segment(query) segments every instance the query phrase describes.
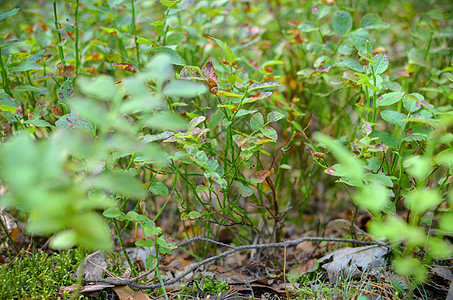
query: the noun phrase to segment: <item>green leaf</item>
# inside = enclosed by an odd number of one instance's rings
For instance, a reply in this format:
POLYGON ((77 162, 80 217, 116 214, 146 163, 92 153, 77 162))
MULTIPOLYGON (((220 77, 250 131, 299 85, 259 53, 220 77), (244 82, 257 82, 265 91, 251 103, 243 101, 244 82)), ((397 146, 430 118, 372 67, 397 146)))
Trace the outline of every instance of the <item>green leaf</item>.
POLYGON ((409 175, 413 177, 418 181, 424 181, 428 175, 432 172, 432 168, 433 168, 431 159, 426 158, 428 157, 422 156, 415 155, 407 157, 406 157, 403 163, 405 170, 409 175))
POLYGON ((113 193, 117 193, 125 196, 129 196, 138 199, 144 197, 145 193, 144 189, 140 181, 136 178, 124 172, 115 172, 110 174, 102 174, 92 178, 87 178, 86 180, 89 185, 100 189, 109 191, 113 193))
POLYGON ((153 44, 154 42, 148 39, 144 38, 137 38, 137 43, 140 44, 153 44))
POLYGON ((30 85, 21 85, 14 88, 15 93, 16 92, 21 92, 30 91, 38 93, 45 93, 47 90, 47 88, 41 88, 30 85))
POLYGON ((374 63, 372 63, 376 75, 377 75, 381 74, 386 71, 389 65, 389 57, 387 53, 379 53, 373 57, 374 63))
MULTIPOLYGON (((77 84, 80 89, 84 94, 89 95, 97 99, 108 101, 113 101, 115 96, 117 92, 117 88, 114 81, 112 78, 113 77, 101 75, 93 79, 85 77, 78 78, 77 84)), ((68 83, 65 87, 71 87, 68 83)))
POLYGON ((54 127, 51 124, 44 120, 38 119, 31 119, 26 121, 23 123, 37 127, 54 127))
POLYGON ((420 261, 414 258, 408 257, 400 258, 402 257, 396 257, 393 261, 393 265, 396 273, 400 275, 409 277, 417 284, 424 282, 426 279, 426 272, 423 266, 420 261))
POLYGON ((193 220, 197 219, 201 217, 201 213, 197 211, 192 211, 188 213, 188 215, 189 219, 193 220))
POLYGON ((387 187, 393 187, 393 183, 390 177, 381 173, 376 173, 378 174, 372 173, 367 173, 364 175, 364 179, 368 181, 371 181, 378 182, 387 187))
POLYGON ((167 196, 169 193, 169 191, 167 187, 164 183, 160 182, 153 182, 149 189, 154 195, 167 196))
POLYGON ((257 131, 258 130, 262 127, 263 127, 264 123, 264 119, 262 114, 261 113, 257 113, 253 115, 250 121, 250 125, 253 131, 257 131))
POLYGON ((3 115, 7 120, 11 122, 15 122, 17 121, 14 115, 16 115, 16 117, 20 119, 22 116, 18 113, 21 111, 21 107, 16 100, 11 97, 7 94, 3 92, 0 92, 0 111, 4 111, 3 115))
MULTIPOLYGON (((136 246, 143 247, 147 247, 147 248, 155 246, 155 242, 153 240, 149 239, 144 239, 146 240, 140 240, 135 242, 136 246)), ((149 256, 147 257, 151 257, 153 256, 149 256)))
POLYGON ((218 39, 213 38, 216 42, 223 50, 223 54, 227 62, 231 63, 238 60, 238 58, 228 46, 226 43, 218 39))
POLYGON ((200 95, 206 92, 207 90, 206 86, 200 83, 195 82, 187 80, 175 80, 170 82, 163 87, 162 92, 165 96, 170 97, 183 97, 192 98, 200 95))
POLYGON ((276 130, 271 127, 264 127, 259 130, 263 133, 263 135, 275 141, 278 139, 278 135, 276 130))
POLYGON ((42 70, 43 68, 42 66, 34 62, 30 61, 26 61, 13 65, 15 66, 9 67, 9 71, 13 73, 18 72, 24 72, 32 70, 42 70))
POLYGON ((59 232, 51 239, 50 246, 51 248, 56 249, 69 249, 75 246, 77 242, 77 235, 75 231, 71 230, 67 230, 59 232))
POLYGON ((224 115, 221 109, 217 109, 211 116, 208 124, 208 128, 212 130, 223 120, 224 116, 224 115))
POLYGON ((361 28, 354 31, 349 34, 349 38, 356 49, 361 52, 366 53, 366 42, 369 41, 369 37, 370 39, 369 33, 365 30, 361 28))
POLYGON ((63 103, 66 104, 70 103, 69 102, 69 100, 74 94, 74 90, 72 85, 72 81, 69 79, 68 79, 61 85, 58 91, 58 100, 63 103))
POLYGON ((346 178, 349 178, 354 181, 358 182, 362 182, 364 172, 362 162, 345 149, 339 142, 325 135, 320 133, 316 133, 314 137, 318 142, 323 144, 335 157, 341 164, 345 173, 346 178))
POLYGON ((246 186, 239 182, 238 183, 238 187, 242 196, 244 197, 248 197, 252 195, 253 195, 253 188, 249 186, 246 186))
POLYGON ((383 22, 379 16, 375 14, 371 13, 367 14, 361 19, 360 26, 365 29, 385 29, 389 27, 389 24, 383 22))
POLYGON ((378 107, 381 106, 386 106, 391 105, 398 102, 402 100, 405 94, 404 92, 390 92, 392 93, 387 93, 380 96, 377 100, 376 104, 378 107))
POLYGON ((15 8, 10 11, 5 13, 0 14, 0 21, 2 21, 7 18, 12 16, 16 15, 19 10, 21 9, 19 8, 15 8))
POLYGON ((385 110, 380 113, 382 119, 387 122, 401 127, 404 127, 405 121, 402 121, 406 119, 406 115, 392 110, 385 110))
POLYGON ((154 54, 163 53, 169 54, 170 62, 175 65, 179 65, 183 66, 186 64, 184 59, 179 55, 179 53, 171 48, 167 47, 156 47, 151 50, 151 52, 154 52, 154 54))
POLYGON ((323 18, 330 12, 331 8, 331 7, 322 3, 318 3, 312 7, 312 13, 316 16, 318 20, 321 20, 323 18))
POLYGON ((239 117, 250 114, 257 112, 259 110, 249 110, 241 109, 237 112, 236 117, 239 117))
POLYGON ((108 218, 118 218, 123 215, 124 215, 119 209, 115 207, 111 207, 111 208, 106 209, 103 213, 104 216, 108 218))
POLYGON ((363 71, 363 67, 356 59, 352 58, 346 58, 338 63, 338 65, 343 66, 345 66, 357 72, 361 72, 363 71))
POLYGON ((440 204, 443 200, 438 191, 433 189, 418 189, 409 192, 406 196, 405 201, 406 207, 410 210, 414 211, 416 213, 423 214, 432 207, 440 204))
POLYGON ((176 1, 164 0, 160 0, 160 3, 169 8, 170 8, 178 4, 181 1, 176 1))
POLYGON ((208 191, 210 189, 205 185, 197 185, 196 190, 197 193, 200 193, 208 191))
POLYGON ((267 122, 275 122, 283 118, 284 118, 284 116, 283 114, 279 112, 273 111, 274 112, 270 112, 267 116, 267 122))
POLYGON ((387 189, 382 185, 376 182, 371 182, 370 184, 363 187, 357 192, 354 198, 356 203, 360 208, 369 210, 375 215, 379 215, 382 210, 386 207, 389 201, 389 194, 387 189))
POLYGON ((157 265, 158 265, 158 261, 157 260, 153 255, 150 255, 146 257, 146 261, 145 263, 146 267, 148 270, 152 270, 156 269, 157 265))
POLYGON ((105 250, 110 250, 112 247, 112 242, 110 238, 111 231, 105 225, 105 220, 100 216, 94 212, 86 212, 71 217, 69 227, 72 227, 77 234, 77 244, 83 247, 88 249, 105 250))
POLYGON ((392 135, 386 132, 383 132, 375 130, 371 132, 372 133, 368 136, 371 138, 378 137, 383 144, 387 146, 392 148, 397 149, 399 145, 398 139, 392 135))
POLYGON ((55 126, 58 128, 68 128, 66 129, 77 128, 85 129, 93 133, 94 133, 94 128, 92 124, 88 121, 79 118, 77 114, 73 112, 71 114, 67 114, 63 116, 62 116, 55 122, 55 126))
POLYGON ((350 31, 352 27, 352 18, 350 13, 346 11, 342 10, 334 13, 333 18, 333 25, 335 32, 336 32, 341 35, 344 35, 350 31))
POLYGON ((297 27, 303 32, 309 32, 313 31, 318 30, 318 28, 316 24, 310 21, 304 21, 297 27))
POLYGON ((176 114, 171 112, 164 112, 160 113, 157 113, 152 116, 148 117, 145 121, 146 125, 154 129, 167 130, 177 130, 186 129, 188 124, 187 121, 176 114))

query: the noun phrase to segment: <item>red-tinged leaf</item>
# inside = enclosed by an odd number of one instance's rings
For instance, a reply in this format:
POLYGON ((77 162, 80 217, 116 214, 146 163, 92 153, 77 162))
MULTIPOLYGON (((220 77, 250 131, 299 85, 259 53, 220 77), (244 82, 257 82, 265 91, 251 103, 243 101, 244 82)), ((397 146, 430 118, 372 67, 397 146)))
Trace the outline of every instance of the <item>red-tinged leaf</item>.
POLYGON ((196 127, 194 128, 189 132, 194 136, 197 135, 202 132, 202 129, 198 127, 196 127))
POLYGON ((410 75, 408 71, 406 70, 397 70, 393 72, 392 72, 389 79, 394 80, 401 77, 410 77, 410 75))
POLYGON ((58 93, 58 97, 59 101, 65 104, 68 104, 69 100, 74 94, 74 92, 72 82, 70 79, 67 79, 60 87, 58 93))
POLYGON ((193 118, 189 123, 189 130, 191 130, 201 123, 206 120, 206 117, 204 116, 200 116, 193 118))
POLYGON ((238 147, 242 147, 248 140, 249 138, 245 136, 239 136, 236 141, 236 142, 238 146, 238 147))
POLYGON ((136 73, 137 71, 135 66, 129 63, 112 63, 113 67, 114 65, 115 67, 129 72, 136 73))
POLYGON ((168 131, 166 131, 156 135, 148 135, 144 136, 143 140, 142 141, 146 143, 153 142, 155 141, 168 139, 170 137, 174 135, 174 132, 168 131))
POLYGON ((220 83, 220 82, 217 76, 216 71, 211 60, 209 60, 202 68, 202 72, 207 82, 208 81, 211 79, 216 83, 220 83))
POLYGON ((244 102, 243 100, 243 104, 250 103, 252 103, 266 98, 273 94, 271 93, 273 92, 261 92, 257 94, 256 94, 249 98, 247 98, 244 102))
POLYGON ((242 196, 244 197, 248 197, 252 195, 253 194, 253 190, 250 186, 246 186, 239 182, 238 185, 238 187, 242 196))
POLYGON ((118 30, 114 28, 101 27, 102 30, 106 32, 115 36, 118 36, 118 30))
POLYGON ((68 129, 77 128, 85 129, 91 132, 92 133, 94 133, 94 128, 92 124, 88 121, 86 120, 80 119, 78 115, 73 112, 71 114, 67 114, 61 117, 60 118, 60 119, 55 122, 55 126, 58 128, 64 128, 68 129))
POLYGON ((252 177, 252 181, 254 181, 260 183, 264 182, 268 176, 269 177, 273 172, 273 170, 269 171, 270 170, 263 170, 256 172, 252 177))
POLYGON ((260 129, 261 133, 265 136, 274 141, 276 141, 278 139, 278 135, 276 131, 276 130, 271 127, 264 127, 260 129))
POLYGON ((324 170, 325 173, 332 176, 335 176, 336 170, 332 167, 329 168, 324 170))
POLYGON ((197 66, 185 66, 180 72, 180 78, 183 79, 200 80, 204 80, 201 69, 197 66))
POLYGON ((23 112, 22 108, 15 99, 14 99, 7 94, 3 92, 0 92, 0 111, 3 111, 3 115, 7 120, 12 122, 17 121, 14 115, 20 119, 23 117, 23 112))
POLYGON ((359 81, 359 77, 352 71, 350 70, 348 70, 344 72, 342 78, 348 80, 353 81, 351 82, 357 83, 359 81))
POLYGON ((250 85, 248 90, 249 92, 252 91, 260 89, 268 88, 272 88, 282 86, 282 83, 276 82, 265 82, 263 83, 255 83, 251 85, 250 85))
POLYGON ((87 62, 88 61, 93 61, 100 60, 104 59, 104 54, 97 52, 88 54, 85 56, 87 62))
POLYGON ((218 105, 218 107, 226 108, 227 109, 234 112, 238 111, 238 110, 236 106, 231 104, 232 105, 218 105))

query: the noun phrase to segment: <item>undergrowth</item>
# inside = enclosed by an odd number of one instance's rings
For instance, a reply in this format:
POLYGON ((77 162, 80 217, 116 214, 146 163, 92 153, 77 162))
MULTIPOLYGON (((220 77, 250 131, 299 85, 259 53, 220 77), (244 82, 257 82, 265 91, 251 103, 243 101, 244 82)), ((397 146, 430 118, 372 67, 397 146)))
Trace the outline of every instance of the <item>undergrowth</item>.
MULTIPOLYGON (((310 232, 320 236, 326 234, 329 221, 340 218, 350 223, 346 235, 358 238, 354 228, 359 225, 369 239, 385 239, 392 247, 390 270, 406 278, 410 293, 427 281, 427 266, 434 263, 446 265, 452 257, 453 211, 452 173, 453 163, 452 107, 453 91, 453 49, 452 10, 449 1, 225 1, 54 0, 42 1, 43 9, 33 1, 7 1, 0 4, 0 108, 1 118, 0 177, 1 205, 24 225, 26 235, 52 236, 49 245, 54 248, 120 249, 135 277, 139 272, 127 254, 127 246, 150 248, 145 263, 161 286, 165 284, 159 264, 177 248, 168 237, 181 240, 196 236, 241 245, 282 240, 310 232), (126 232, 135 237, 127 241, 126 232)), ((2 241, 14 255, 29 244, 15 238, 2 220, 2 241)), ((188 250, 194 260, 212 256, 218 249, 207 243, 197 243, 188 250)))

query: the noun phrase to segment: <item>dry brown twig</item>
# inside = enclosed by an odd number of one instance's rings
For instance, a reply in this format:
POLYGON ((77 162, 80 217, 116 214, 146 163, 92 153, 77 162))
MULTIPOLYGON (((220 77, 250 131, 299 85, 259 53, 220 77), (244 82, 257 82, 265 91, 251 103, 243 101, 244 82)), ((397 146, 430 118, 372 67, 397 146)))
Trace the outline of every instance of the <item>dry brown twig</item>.
MULTIPOLYGON (((231 249, 215 256, 206 259, 191 266, 182 274, 172 279, 163 282, 164 286, 173 284, 179 281, 197 269, 201 266, 221 258, 223 258, 242 250, 275 248, 295 247, 299 244, 306 241, 313 241, 320 242, 325 241, 341 243, 352 243, 366 245, 374 245, 383 246, 388 248, 391 246, 386 243, 379 241, 363 241, 352 239, 331 238, 319 237, 303 237, 299 239, 286 241, 278 243, 274 243, 251 245, 246 245, 235 247, 202 237, 195 237, 197 238, 190 239, 179 244, 178 247, 197 241, 205 241, 231 248, 231 249)), ((141 289, 153 289, 163 287, 160 283, 148 285, 135 282, 145 275, 141 275, 135 278, 127 279, 101 278, 97 279, 86 279, 85 283, 98 283, 111 284, 119 286, 123 286, 125 285, 141 289)), ((152 270, 145 273, 149 274, 154 271, 152 270)))

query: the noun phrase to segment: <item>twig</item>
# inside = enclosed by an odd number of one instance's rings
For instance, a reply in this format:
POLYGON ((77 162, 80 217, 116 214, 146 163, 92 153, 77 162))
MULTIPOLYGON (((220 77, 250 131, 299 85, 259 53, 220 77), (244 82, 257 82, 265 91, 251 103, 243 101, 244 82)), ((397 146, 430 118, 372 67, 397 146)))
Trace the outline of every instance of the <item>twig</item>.
POLYGON ((224 243, 215 241, 207 238, 200 237, 196 237, 191 239, 190 239, 183 242, 177 245, 178 248, 190 243, 197 241, 204 241, 208 242, 222 246, 223 246, 234 249, 235 247, 224 243))
MULTIPOLYGON (((246 245, 234 247, 224 244, 232 249, 215 256, 206 259, 189 267, 184 273, 172 279, 165 281, 163 285, 170 285, 176 283, 201 266, 221 258, 223 258, 239 251, 253 249, 281 248, 288 247, 294 247, 305 241, 315 241, 319 242, 326 241, 341 243, 352 243, 366 245, 377 245, 389 248, 391 246, 386 243, 379 241, 363 241, 351 239, 316 237, 305 237, 295 240, 286 241, 278 243, 273 243, 253 245, 246 245)), ((135 282, 138 278, 116 280, 113 278, 101 278, 99 279, 86 279, 85 283, 100 283, 111 284, 121 286, 128 286, 140 289, 153 289, 162 287, 161 283, 149 285, 139 284, 135 282)), ((181 245, 186 245, 187 243, 199 240, 206 241, 217 244, 220 243, 206 238, 205 238, 197 238, 191 239, 180 244, 181 245)))

